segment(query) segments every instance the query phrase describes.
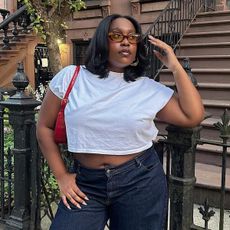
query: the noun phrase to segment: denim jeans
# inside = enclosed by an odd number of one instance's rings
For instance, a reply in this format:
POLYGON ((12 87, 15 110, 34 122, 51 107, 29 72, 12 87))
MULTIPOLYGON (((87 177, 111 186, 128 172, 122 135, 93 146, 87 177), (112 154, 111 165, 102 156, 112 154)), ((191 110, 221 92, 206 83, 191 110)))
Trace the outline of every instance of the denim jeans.
POLYGON ((77 174, 76 182, 79 187, 88 197, 87 206, 81 205, 82 209, 79 209, 70 203, 71 210, 67 209, 64 205, 62 201, 60 201, 57 212, 51 226, 50 230, 103 230, 109 218, 110 230, 159 230, 163 229, 167 208, 167 189, 165 175, 161 164, 153 147, 152 147, 136 158, 116 167, 107 167, 103 169, 90 169, 82 166, 75 160, 75 170, 77 174))

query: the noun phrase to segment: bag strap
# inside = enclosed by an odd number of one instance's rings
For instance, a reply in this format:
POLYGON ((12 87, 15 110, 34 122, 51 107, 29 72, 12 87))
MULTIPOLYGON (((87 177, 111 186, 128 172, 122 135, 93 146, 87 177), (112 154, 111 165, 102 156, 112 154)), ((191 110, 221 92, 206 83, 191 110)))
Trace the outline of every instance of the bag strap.
POLYGON ((68 98, 69 94, 71 91, 77 77, 80 69, 80 66, 76 66, 76 68, 72 78, 70 82, 64 97, 61 101, 61 110, 65 110, 64 109, 68 101, 68 98))

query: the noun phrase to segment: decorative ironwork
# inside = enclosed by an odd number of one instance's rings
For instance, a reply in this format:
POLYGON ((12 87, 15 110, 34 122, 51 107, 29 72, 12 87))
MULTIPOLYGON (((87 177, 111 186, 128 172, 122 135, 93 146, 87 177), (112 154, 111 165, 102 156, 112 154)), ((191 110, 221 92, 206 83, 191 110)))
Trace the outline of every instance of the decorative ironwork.
POLYGON ((201 207, 198 208, 200 213, 202 216, 202 218, 205 222, 205 230, 208 230, 208 223, 211 217, 215 215, 215 212, 212 210, 209 211, 210 208, 208 203, 208 199, 206 199, 204 203, 204 207, 205 208, 201 207))
POLYGON ((193 223, 193 192, 196 179, 195 178, 195 160, 196 140, 199 136, 201 127, 197 127, 192 129, 173 126, 169 125, 166 129, 168 132, 167 144, 171 145, 171 172, 169 178, 170 202, 170 229, 190 229, 193 223))
POLYGON ((28 27, 31 23, 31 22, 26 10, 26 6, 25 5, 21 7, 17 10, 17 11, 11 14, 10 13, 9 11, 4 10, 0 9, 0 12, 3 17, 3 21, 0 24, 0 30, 3 30, 4 34, 3 41, 4 46, 0 49, 7 50, 11 49, 10 45, 10 41, 12 40, 13 41, 18 41, 20 40, 19 35, 29 33, 30 31, 28 28, 28 27), (10 28, 9 24, 13 23, 13 31, 12 29, 13 38, 10 40, 9 36, 8 35, 8 29, 10 28), (21 34, 20 31, 17 26, 22 27, 21 34))
POLYGON ((220 138, 222 139, 222 143, 221 141, 208 140, 204 139, 197 140, 198 145, 199 144, 207 144, 219 146, 222 146, 222 157, 221 186, 220 205, 220 213, 219 226, 219 230, 224 230, 224 212, 225 200, 226 180, 226 166, 227 154, 227 150, 230 146, 230 143, 228 142, 230 138, 230 117, 227 110, 226 109, 221 117, 221 122, 218 122, 214 124, 214 128, 215 126, 220 132, 220 138))
POLYGON ((185 58, 184 60, 183 58, 183 62, 182 65, 188 75, 192 82, 195 87, 199 86, 198 85, 197 79, 196 79, 191 70, 190 63, 190 62, 189 58, 185 58))
MULTIPOLYGON (((34 179, 33 175, 35 168, 31 169, 33 162, 34 156, 39 154, 38 153, 32 142, 31 137, 31 133, 33 130, 30 124, 35 122, 35 116, 34 108, 41 104, 37 101, 36 101, 31 97, 24 94, 24 89, 28 84, 28 80, 24 72, 23 65, 19 63, 18 71, 15 75, 13 82, 14 85, 17 89, 16 94, 10 97, 5 101, 1 101, 0 104, 1 106, 9 109, 9 123, 11 124, 14 131, 14 147, 12 151, 14 159, 14 200, 14 205, 9 217, 6 221, 6 225, 10 228, 19 229, 29 229, 29 225, 33 229, 34 229, 33 225, 35 221, 37 214, 33 212, 38 212, 41 210, 37 209, 32 210, 31 207, 37 207, 37 205, 32 203, 32 206, 30 206, 31 199, 30 201, 31 195, 34 199, 32 200, 36 203, 35 195, 31 187, 33 185, 33 181, 29 181, 32 177, 34 179)), ((35 180, 36 183, 39 184, 41 180, 35 180)), ((32 138, 36 139, 35 134, 32 138)), ((40 219, 39 220, 36 224, 39 224, 40 219)))
POLYGON ((148 35, 150 34, 157 38, 158 38, 169 44, 175 51, 179 46, 182 38, 186 30, 196 16, 198 12, 205 8, 205 1, 201 0, 183 0, 185 1, 177 0, 171 0, 167 6, 158 17, 155 21, 150 27, 146 33, 144 37, 146 43, 146 47, 150 62, 150 65, 146 69, 146 73, 149 77, 154 79, 159 80, 159 75, 160 71, 163 67, 162 63, 156 58, 152 51, 158 47, 149 44, 148 39, 148 35))
MULTIPOLYGON (((4 26, 1 27, 3 28, 0 27, 1 30, 2 28, 4 32, 3 43, 4 44, 2 48, 4 50, 10 49, 9 44, 9 39, 7 35, 7 32, 9 27, 8 25, 4 25, 4 26)), ((10 14, 10 12, 9 11, 4 9, 0 9, 0 14, 2 15, 2 19, 5 20, 10 14)), ((0 24, 1 26, 1 22, 0 24)))
POLYGON ((227 151, 227 145, 226 147, 227 142, 230 137, 230 125, 229 120, 230 122, 230 117, 227 111, 226 109, 221 117, 221 122, 215 123, 214 126, 218 128, 220 132, 220 138, 222 138, 223 144, 222 166, 221 183, 221 191, 220 210, 220 216, 219 229, 222 230, 224 229, 224 211, 225 197, 225 193, 226 175, 226 169, 227 151))
MULTIPOLYGON (((51 198, 48 193, 47 184, 47 179, 44 170, 45 161, 40 162, 39 153, 35 136, 35 132, 34 107, 39 104, 24 94, 24 89, 28 84, 28 80, 24 72, 22 65, 19 65, 18 72, 13 80, 14 84, 17 88, 16 94, 6 101, 0 101, 0 137, 1 143, 0 150, 1 156, 1 167, 0 171, 1 175, 0 187, 1 191, 1 211, 0 209, 1 220, 8 220, 8 225, 21 226, 25 226, 30 225, 31 229, 35 229, 35 225, 39 226, 39 222, 42 218, 40 212, 43 208, 45 214, 52 219, 53 215, 51 207, 51 202, 57 198, 53 196, 51 198), (15 131, 15 148, 13 152, 9 149, 7 153, 2 150, 3 136, 3 106, 10 109, 10 121, 15 131), (24 217, 18 217, 15 212, 19 207, 20 199, 24 199, 25 203, 30 205, 24 208, 24 202, 20 207, 23 207, 24 217), (40 190, 45 196, 45 201, 47 205, 44 207, 40 202, 40 190), (29 172, 30 178, 26 178, 28 184, 21 184, 21 175, 28 175, 29 172), (25 172, 26 168, 21 162, 27 162, 28 171, 25 172), (9 197, 6 197, 6 193, 2 193, 6 186, 9 197), (23 195, 20 189, 23 189, 28 196, 23 195), (13 174, 13 169, 15 169, 16 175, 13 174), (43 182, 40 186, 41 177, 43 182), (9 163, 2 165, 5 161, 9 163), (41 171, 38 170, 41 165, 41 171), (21 169, 25 174, 20 171, 21 169), (15 188, 16 194, 14 193, 15 188)), ((200 144, 207 143, 215 145, 223 146, 223 167, 225 168, 222 172, 222 188, 221 209, 223 214, 224 206, 225 175, 226 166, 224 163, 227 149, 230 145, 228 142, 229 136, 229 117, 226 111, 222 118, 222 122, 216 124, 221 133, 222 143, 209 140, 205 140, 199 139, 199 128, 191 129, 182 129, 178 127, 172 127, 168 128, 169 133, 167 138, 158 145, 158 149, 167 154, 166 174, 169 179, 171 199, 171 216, 170 221, 171 229, 201 229, 195 227, 192 220, 193 212, 193 186, 195 182, 194 169, 195 171, 195 150, 196 144, 200 144)), ((171 45, 178 43, 182 36, 182 32, 187 26, 194 15, 202 6, 199 1, 179 1, 173 0, 168 6, 163 15, 159 17, 158 24, 149 31, 149 33, 156 32, 157 36, 171 45), (171 23, 178 20, 177 24, 171 23)), ((208 226, 208 219, 213 215, 206 202, 204 209, 199 208, 208 226)), ((192 74, 191 69, 186 59, 183 67, 192 74)), ((220 221, 220 229, 223 230, 223 220, 221 216, 220 221)), ((154 47, 148 47, 150 52, 154 47)), ((50 171, 47 171, 47 175, 50 175, 50 171)), ((164 158, 161 154, 162 163, 164 158)), ((166 224, 165 229, 168 229, 166 224)))
POLYGON ((221 117, 221 122, 218 122, 214 124, 215 127, 219 129, 220 132, 220 136, 222 139, 225 138, 229 139, 230 137, 230 117, 228 113, 227 109, 226 109, 221 117))
POLYGON ((203 0, 205 1, 204 6, 206 12, 209 11, 214 11, 216 7, 216 0, 203 0))

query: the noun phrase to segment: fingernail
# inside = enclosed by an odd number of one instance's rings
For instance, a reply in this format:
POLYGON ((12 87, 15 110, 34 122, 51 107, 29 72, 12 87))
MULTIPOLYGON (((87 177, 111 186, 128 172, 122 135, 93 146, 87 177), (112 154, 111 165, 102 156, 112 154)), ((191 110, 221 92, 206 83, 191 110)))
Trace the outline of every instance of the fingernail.
POLYGON ((81 207, 78 203, 77 206, 80 210, 81 208, 81 207))
POLYGON ((84 200, 82 203, 83 205, 87 205, 87 204, 84 200))
POLYGON ((66 207, 70 210, 71 210, 71 207, 69 206, 66 207))
POLYGON ((86 195, 84 199, 86 200, 90 200, 89 199, 86 195))

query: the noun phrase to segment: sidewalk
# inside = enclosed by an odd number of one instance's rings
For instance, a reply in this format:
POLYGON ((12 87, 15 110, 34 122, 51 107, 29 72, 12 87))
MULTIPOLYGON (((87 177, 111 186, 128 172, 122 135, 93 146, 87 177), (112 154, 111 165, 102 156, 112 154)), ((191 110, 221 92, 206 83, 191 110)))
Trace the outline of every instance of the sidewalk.
MULTIPOLYGON (((210 219, 209 224, 208 226, 210 230, 218 230, 219 228, 219 209, 211 208, 209 209, 215 211, 215 215, 210 219)), ((195 204, 194 207, 194 224, 195 224, 201 227, 204 227, 204 221, 202 218, 201 213, 200 215, 198 208, 201 206, 195 204)), ((225 210, 224 226, 224 230, 230 230, 230 210, 225 210)), ((46 217, 44 217, 42 223, 42 230, 48 230, 50 225, 50 220, 46 217)), ((56 207, 53 207, 53 210, 56 210, 56 207)), ((108 230, 107 226, 104 230, 108 230)))

